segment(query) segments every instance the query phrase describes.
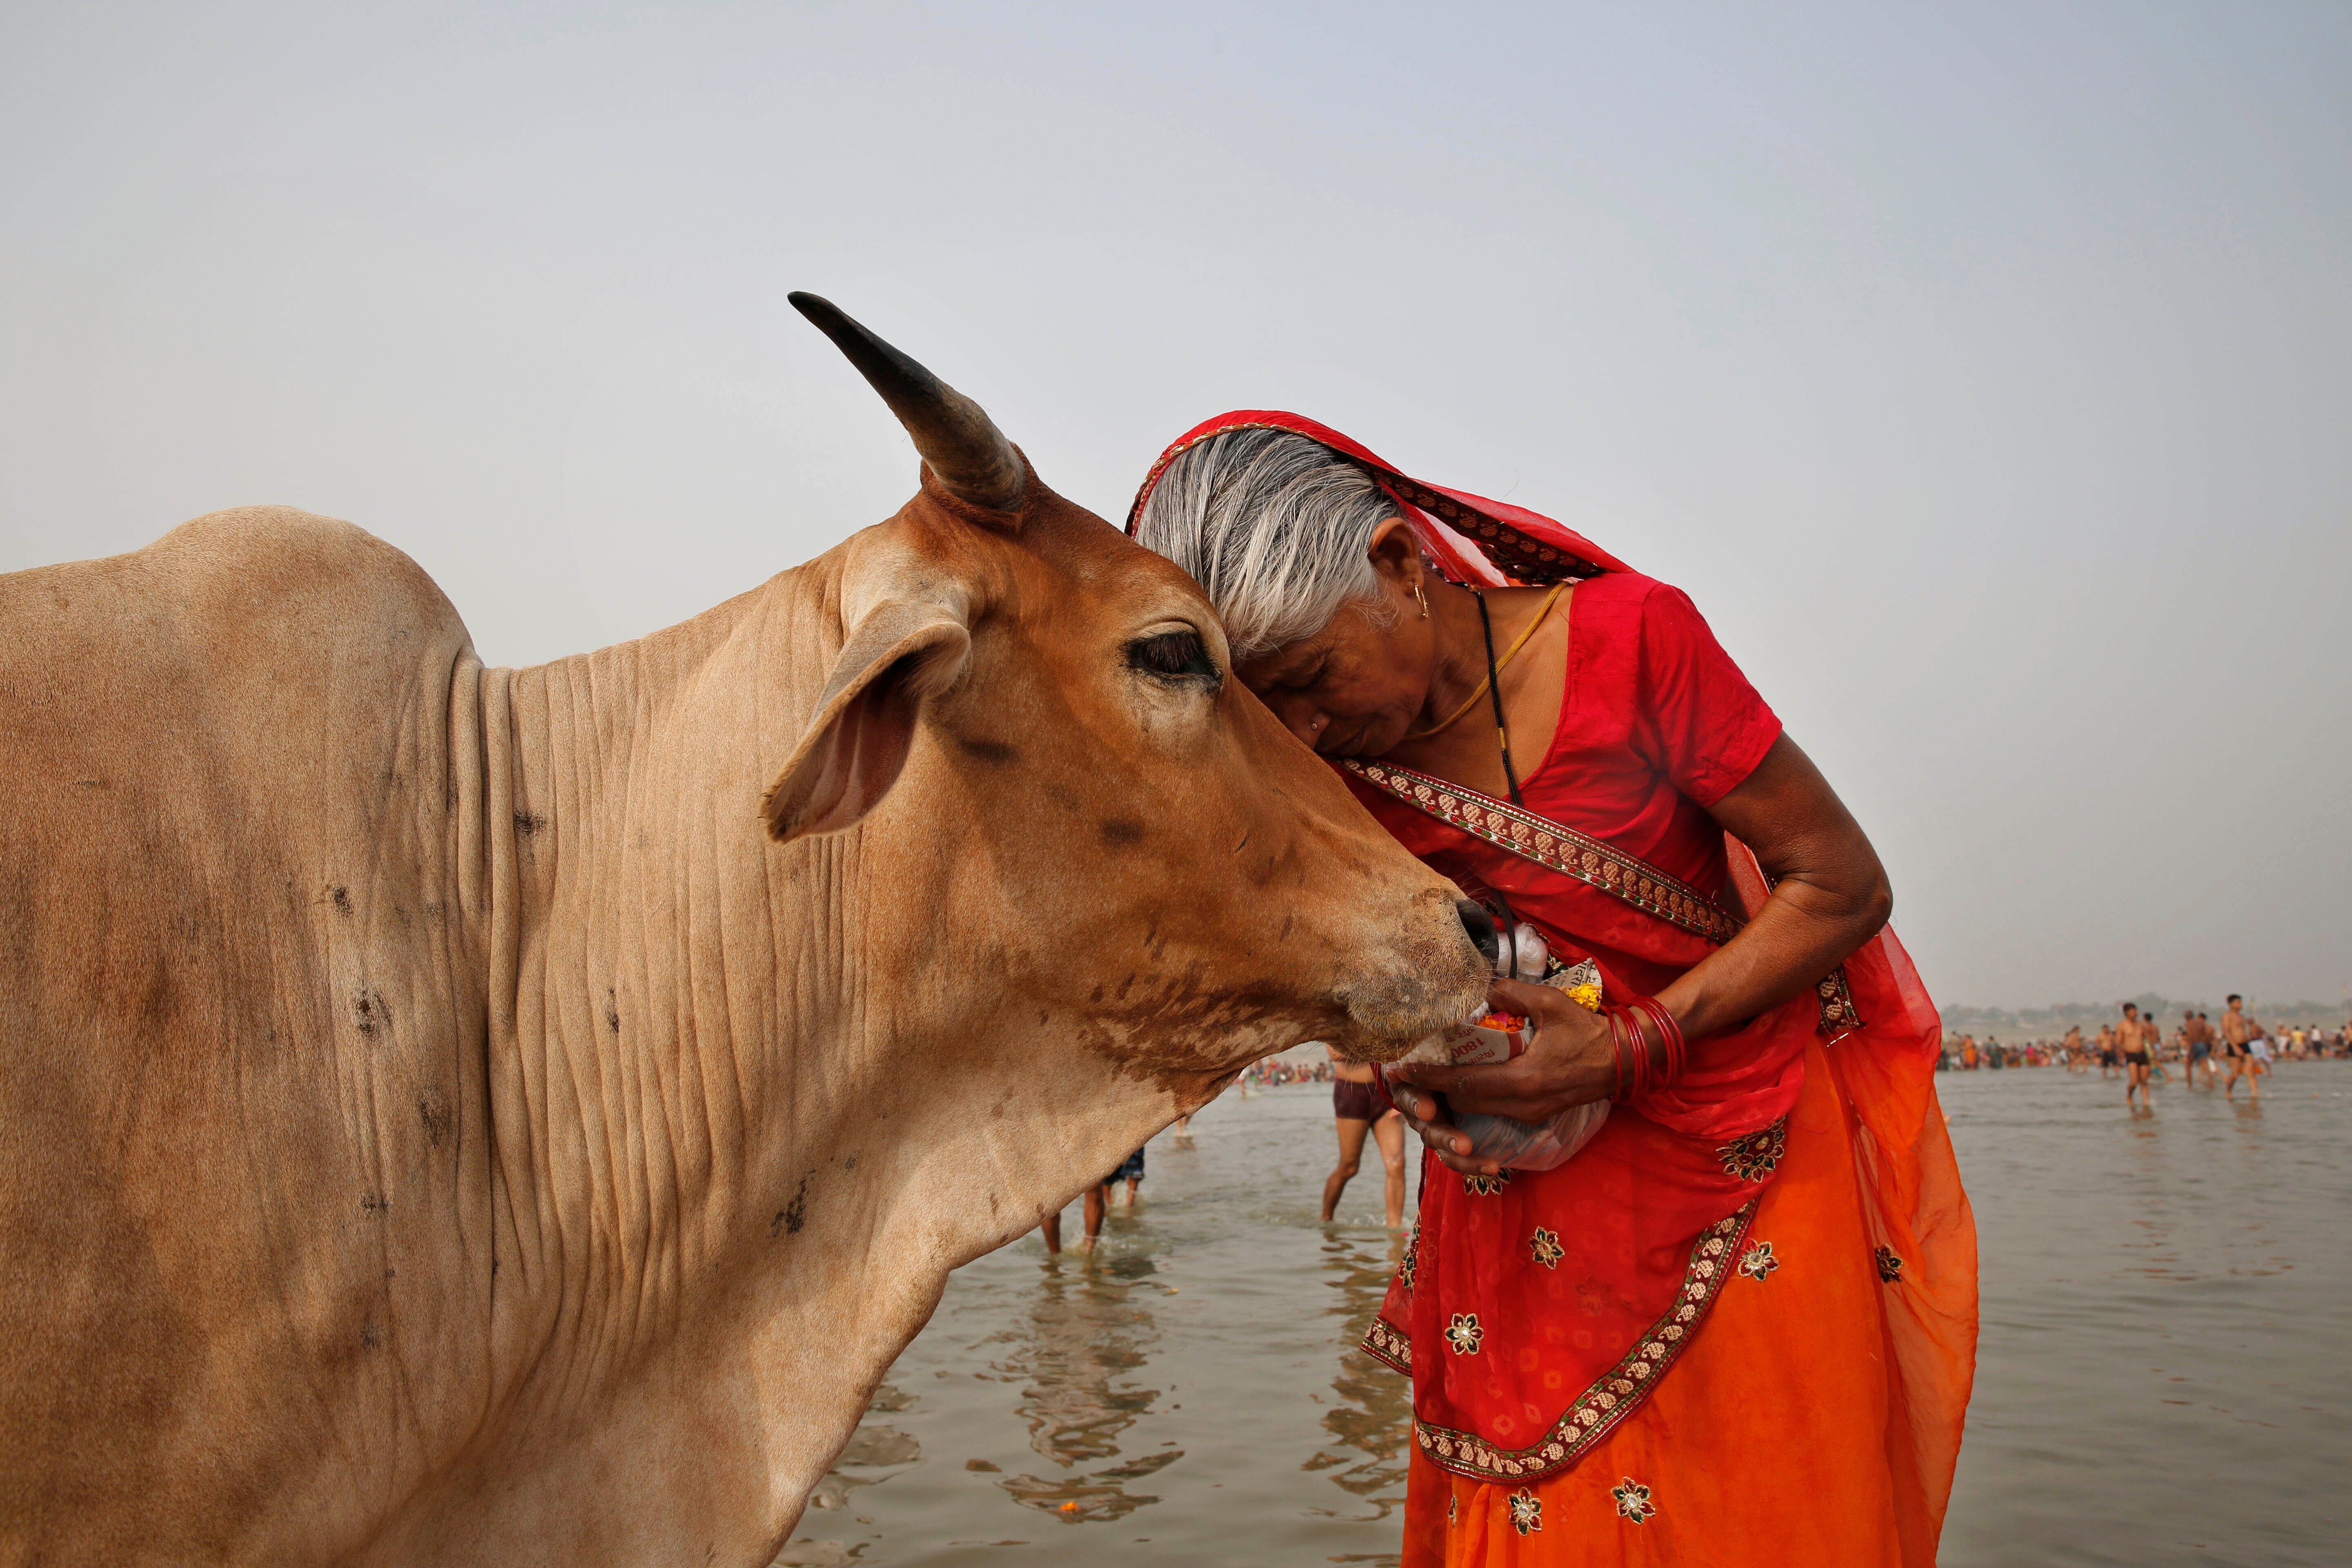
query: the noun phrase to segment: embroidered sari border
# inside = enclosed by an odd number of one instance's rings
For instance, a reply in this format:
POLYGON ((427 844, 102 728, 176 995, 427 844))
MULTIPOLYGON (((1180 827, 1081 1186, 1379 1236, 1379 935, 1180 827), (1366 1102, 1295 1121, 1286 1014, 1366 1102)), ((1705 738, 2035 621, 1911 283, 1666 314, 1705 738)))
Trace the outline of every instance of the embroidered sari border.
POLYGON ((1864 1026, 1850 988, 1844 967, 1841 965, 1817 983, 1816 992, 1820 1004, 1821 1030, 1826 1044, 1832 1044, 1843 1036, 1864 1026))
MULTIPOLYGON (((1633 908, 1717 944, 1729 941, 1745 924, 1696 888, 1605 842, 1465 786, 1395 764, 1342 760, 1339 765, 1419 810, 1498 847, 1576 879, 1633 908)), ((1822 1033, 1829 1043, 1864 1026, 1842 964, 1816 983, 1822 1033)))
POLYGON ((1412 1373, 1412 1347, 1409 1336, 1383 1317, 1376 1316, 1359 1347, 1367 1354, 1395 1371, 1409 1376, 1412 1373))
POLYGON ((1744 925, 1699 889, 1599 839, 1475 790, 1395 764, 1343 760, 1339 765, 1420 810, 1506 850, 1561 873, 1678 928, 1717 943, 1728 942, 1744 925))
POLYGON ((1526 584, 1545 584, 1569 579, 1584 579, 1601 574, 1603 569, 1568 551, 1542 543, 1499 520, 1397 475, 1383 475, 1383 482, 1400 499, 1443 521, 1446 525, 1471 538, 1497 567, 1526 584))
POLYGON ((1618 1364, 1594 1382, 1540 1440, 1520 1450, 1497 1447, 1473 1434, 1413 1420, 1414 1441, 1425 1458, 1440 1468, 1468 1479, 1489 1482, 1522 1482, 1547 1478, 1573 1465, 1634 1412, 1688 1344, 1733 1270, 1733 1260, 1753 1220, 1759 1199, 1752 1197, 1741 1209, 1707 1227, 1695 1242, 1677 1300, 1618 1364))

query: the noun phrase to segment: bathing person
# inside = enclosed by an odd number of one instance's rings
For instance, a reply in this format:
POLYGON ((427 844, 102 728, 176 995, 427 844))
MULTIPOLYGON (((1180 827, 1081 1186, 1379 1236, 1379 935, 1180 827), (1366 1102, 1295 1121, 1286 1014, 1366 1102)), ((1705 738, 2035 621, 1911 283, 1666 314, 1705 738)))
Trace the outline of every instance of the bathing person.
MULTIPOLYGON (((1106 1182, 1087 1188, 1083 1195, 1082 1209, 1084 1230, 1078 1250, 1083 1253, 1090 1253, 1097 1247, 1105 1214, 1104 1194, 1109 1183, 1106 1182)), ((1048 1255, 1057 1255, 1062 1251, 1061 1216, 1058 1211, 1042 1220, 1040 1228, 1048 1255)))
POLYGON ((1145 1173, 1145 1149, 1139 1146, 1102 1183, 1101 1189, 1107 1194, 1119 1183, 1124 1181, 1124 1194, 1118 1197, 1119 1206, 1132 1209, 1137 1200, 1138 1187, 1145 1173))
POLYGON ((1383 1163, 1386 1223, 1391 1230, 1402 1227, 1405 1193, 1404 1131, 1401 1115, 1376 1091, 1376 1070, 1370 1065, 1347 1060, 1327 1046, 1332 1062, 1335 1118, 1340 1161, 1327 1179, 1323 1194, 1320 1220, 1330 1224, 1347 1183, 1357 1173, 1368 1131, 1375 1141, 1383 1163))
POLYGON ((2216 1074, 2212 1058, 2214 1036, 2210 1025, 2204 1021, 2202 1016, 2191 1010, 2183 1013, 2182 1032, 2186 1046, 2185 1054, 2184 1080, 2193 1085, 2197 1071, 2202 1068, 2208 1089, 2214 1086, 2216 1074))
POLYGON ((2242 1075, 2248 1080, 2251 1099, 2259 1100, 2261 1066, 2251 1046, 2262 1035, 2260 1024, 2244 1011, 2242 995, 2232 994, 2226 998, 2226 1011, 2220 1026, 2229 1073, 2224 1083, 2225 1099, 2234 1100, 2235 1085, 2242 1075))
MULTIPOLYGON (((1089 1254, 1097 1247, 1105 1215, 1107 1198, 1121 1180, 1125 1181, 1123 1206, 1133 1208, 1137 1189, 1144 1173, 1144 1150, 1139 1147, 1101 1182, 1086 1189, 1082 1202, 1084 1233, 1079 1250, 1089 1254)), ((1061 1252, 1060 1215, 1058 1212, 1045 1218, 1040 1228, 1049 1255, 1061 1252)))
POLYGON ((1419 1226, 1365 1347, 1414 1381, 1404 1564, 1836 1563, 1869 1568, 1933 1563, 1974 1365, 1974 1228, 1934 1092, 1941 1025, 1885 920, 1891 899, 1870 842, 1685 597, 1535 512, 1412 480, 1340 434, 1298 416, 1255 410, 1211 421, 1178 441, 1147 476, 1129 529, 1202 582, 1224 624, 1219 656, 1408 847, 1474 896, 1535 927, 1563 963, 1596 962, 1603 1011, 1589 1012, 1551 988, 1497 980, 1489 1002, 1534 1021, 1528 1051, 1507 1066, 1411 1068, 1395 1097, 1425 1145, 1419 1226), (1450 1119, 1458 1110, 1537 1121, 1603 1099, 1613 1106, 1593 1142, 1552 1171, 1505 1171, 1476 1158, 1450 1119))
POLYGON ((2136 1004, 2124 1003, 2123 1020, 2116 1032, 2117 1051, 2126 1073, 2126 1105, 2131 1106, 2136 1094, 2145 1108, 2153 1108, 2149 1089, 2153 1055, 2154 1026, 2141 1018, 2136 1004))

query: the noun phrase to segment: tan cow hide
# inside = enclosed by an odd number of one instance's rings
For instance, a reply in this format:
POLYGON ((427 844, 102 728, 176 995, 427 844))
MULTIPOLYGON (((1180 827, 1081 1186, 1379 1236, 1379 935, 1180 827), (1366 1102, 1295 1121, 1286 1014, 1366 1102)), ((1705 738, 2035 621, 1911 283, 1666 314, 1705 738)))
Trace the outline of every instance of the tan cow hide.
POLYGON ((764 1563, 955 1267, 1020 1235, 1249 1059, 1310 1037, 1389 1056, 1477 1000, 1483 970, 1441 881, 1402 854, 1238 683, 1139 668, 1137 639, 1190 627, 1220 670, 1224 646, 1197 587, 1030 477, 1013 511, 975 508, 930 479, 905 511, 821 558, 666 633, 532 669, 485 669, 451 605, 401 552, 347 524, 276 508, 215 513, 134 553, 0 577, 0 1563, 764 1563))

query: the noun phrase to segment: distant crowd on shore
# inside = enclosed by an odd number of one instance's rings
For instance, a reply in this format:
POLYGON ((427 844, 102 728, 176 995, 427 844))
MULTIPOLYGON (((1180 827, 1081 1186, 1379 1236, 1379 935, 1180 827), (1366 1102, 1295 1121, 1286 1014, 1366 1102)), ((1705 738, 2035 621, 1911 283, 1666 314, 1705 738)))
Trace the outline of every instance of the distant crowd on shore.
POLYGON ((1331 1062, 1326 1058, 1307 1062, 1271 1058, 1255 1063, 1244 1071, 1239 1081, 1251 1089, 1261 1089, 1281 1085, 1329 1082, 1334 1077, 1331 1062))
MULTIPOLYGON (((2113 1069, 2120 1064, 2108 1058, 2115 1051, 2108 1030, 2086 1041, 2076 1027, 2061 1040, 2036 1039, 2021 1044, 2006 1044, 1990 1037, 1981 1044, 1967 1034, 1945 1040, 1943 1067, 1949 1070, 1999 1069, 2005 1068, 2063 1066, 2078 1069, 2103 1064, 2113 1069)), ((2280 1030, 2271 1054, 2280 1059, 2352 1058, 2352 1022, 2336 1030, 2299 1026, 2280 1030)), ((2158 1047, 2157 1060, 2171 1064, 2189 1060, 2189 1045, 2177 1028, 2171 1039, 2158 1047)))
POLYGON ((2144 1094, 2153 1083, 2171 1079, 2170 1067, 2179 1066, 2180 1079, 2194 1088, 2201 1072, 2207 1089, 2221 1083, 2231 1099, 2242 1077, 2258 1099, 2261 1079, 2276 1061, 2352 1058, 2352 1021, 2336 1029, 2301 1025, 2269 1029, 2244 1008, 2242 997, 2233 994, 2218 1026, 2204 1012, 2187 1008, 2168 1037, 2158 1019, 2141 1015, 2136 1004, 2121 1004, 2121 1018, 2101 1026, 2095 1037, 2086 1037, 2078 1026, 2060 1038, 2005 1044, 1991 1037, 1980 1043, 1968 1034, 1945 1038, 1940 1070, 2000 1070, 2017 1068, 2061 1067, 2081 1074, 2097 1067, 2103 1078, 2123 1077, 2127 1080, 2126 1101, 2144 1094))
MULTIPOLYGON (((2035 1039, 2020 1044, 2004 1044, 1992 1037, 1980 1043, 1969 1034, 1946 1038, 1943 1067, 1952 1071, 2054 1066, 2084 1067, 2100 1065, 2104 1052, 2098 1036, 2084 1040, 2078 1027, 2060 1040, 2035 1039)), ((2352 1058, 2352 1022, 2336 1030, 2299 1026, 2280 1029, 2273 1052, 2277 1058, 2287 1059, 2352 1058)), ((2156 1059, 2165 1062, 2187 1061, 2189 1047, 2177 1027, 2172 1037, 2158 1047, 2156 1059)))

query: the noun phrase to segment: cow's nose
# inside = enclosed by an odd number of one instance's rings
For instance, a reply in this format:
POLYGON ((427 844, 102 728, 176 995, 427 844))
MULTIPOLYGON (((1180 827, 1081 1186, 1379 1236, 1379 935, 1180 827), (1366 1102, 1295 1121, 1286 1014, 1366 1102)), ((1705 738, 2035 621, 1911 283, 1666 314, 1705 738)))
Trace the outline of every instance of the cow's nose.
POLYGON ((1457 914, 1466 933, 1486 961, 1490 969, 1498 971, 1500 947, 1499 935, 1494 920, 1478 902, 1469 900, 1460 900, 1456 904, 1457 914))

